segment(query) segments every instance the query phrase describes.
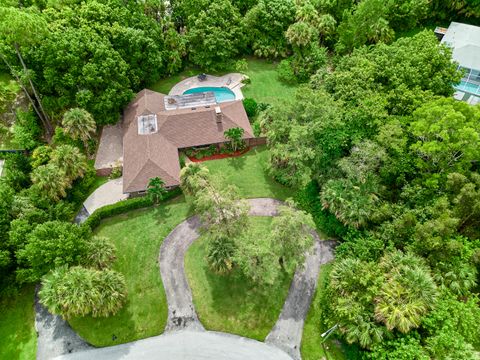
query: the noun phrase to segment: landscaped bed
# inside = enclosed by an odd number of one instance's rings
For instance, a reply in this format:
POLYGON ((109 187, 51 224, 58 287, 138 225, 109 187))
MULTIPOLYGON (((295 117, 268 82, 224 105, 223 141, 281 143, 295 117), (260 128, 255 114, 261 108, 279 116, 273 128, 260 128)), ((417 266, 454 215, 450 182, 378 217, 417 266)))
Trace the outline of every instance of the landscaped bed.
MULTIPOLYGON (((291 279, 286 277, 279 282, 271 286, 260 287, 243 276, 239 269, 235 269, 228 275, 218 275, 210 270, 205 258, 207 241, 206 236, 201 236, 189 249, 185 258, 185 271, 192 291, 194 304, 200 320, 206 329, 236 334, 262 341, 272 329, 280 313, 287 295, 291 279)), ((272 217, 249 217, 248 237, 260 238, 266 236, 271 232, 272 217)))

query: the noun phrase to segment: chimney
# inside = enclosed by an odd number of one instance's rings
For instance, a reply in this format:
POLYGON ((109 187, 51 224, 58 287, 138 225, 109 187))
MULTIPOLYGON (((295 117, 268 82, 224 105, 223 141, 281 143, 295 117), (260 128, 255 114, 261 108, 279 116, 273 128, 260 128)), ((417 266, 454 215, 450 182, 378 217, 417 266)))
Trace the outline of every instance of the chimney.
POLYGON ((222 123, 222 121, 223 115, 220 107, 218 106, 215 107, 216 123, 218 124, 222 123))

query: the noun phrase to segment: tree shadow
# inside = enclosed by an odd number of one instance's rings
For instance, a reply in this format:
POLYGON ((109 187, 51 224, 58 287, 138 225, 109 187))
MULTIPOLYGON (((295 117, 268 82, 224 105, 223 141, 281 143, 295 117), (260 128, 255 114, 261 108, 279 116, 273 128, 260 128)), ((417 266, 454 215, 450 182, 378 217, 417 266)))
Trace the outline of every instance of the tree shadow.
POLYGON ((228 158, 228 165, 232 167, 234 169, 238 171, 243 170, 245 166, 246 161, 246 157, 245 154, 238 157, 234 157, 228 158))

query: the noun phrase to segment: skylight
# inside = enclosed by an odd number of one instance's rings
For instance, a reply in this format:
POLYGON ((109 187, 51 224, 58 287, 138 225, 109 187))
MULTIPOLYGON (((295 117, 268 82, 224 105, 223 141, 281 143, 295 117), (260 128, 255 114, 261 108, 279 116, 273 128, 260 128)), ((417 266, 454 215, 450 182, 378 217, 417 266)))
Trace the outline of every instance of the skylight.
POLYGON ((158 131, 157 120, 157 116, 154 114, 150 114, 148 115, 143 115, 138 117, 138 134, 141 135, 147 135, 155 133, 158 131))

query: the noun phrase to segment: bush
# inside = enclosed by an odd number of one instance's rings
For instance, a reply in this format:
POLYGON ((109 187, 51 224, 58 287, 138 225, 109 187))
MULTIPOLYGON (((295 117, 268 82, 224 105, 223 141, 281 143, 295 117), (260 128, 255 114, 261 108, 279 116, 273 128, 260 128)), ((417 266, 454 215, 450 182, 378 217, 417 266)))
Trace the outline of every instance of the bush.
POLYGON ((241 82, 243 82, 241 83, 248 85, 246 84, 251 84, 251 79, 248 77, 244 77, 246 78, 243 78, 241 82))
MULTIPOLYGON (((96 210, 93 214, 92 213, 82 225, 90 228, 93 229, 100 224, 101 220, 113 216, 127 212, 133 210, 153 206, 153 202, 150 197, 144 196, 145 197, 140 197, 128 199, 118 202, 114 204, 105 206, 96 210)), ((181 194, 181 188, 176 188, 171 190, 164 196, 163 201, 166 201, 172 198, 181 194)))
POLYGON ((76 206, 80 206, 83 203, 90 193, 93 185, 96 179, 96 171, 91 163, 88 163, 87 169, 84 176, 74 181, 72 188, 68 192, 66 200, 72 203, 76 206))
POLYGON ((304 188, 298 191, 295 197, 295 202, 304 210, 311 214, 316 225, 324 233, 329 236, 343 238, 346 234, 348 230, 334 215, 323 209, 319 197, 320 189, 318 185, 314 180, 304 188))
POLYGON ((15 123, 12 128, 13 130, 13 138, 15 142, 22 148, 28 150, 34 149, 38 145, 40 141, 39 140, 42 134, 42 131, 33 112, 24 112, 19 110, 17 113, 17 119, 15 123))
POLYGON ((248 63, 246 59, 241 59, 237 61, 236 60, 235 66, 235 70, 238 72, 243 72, 247 70, 248 70, 248 63))
POLYGON ((254 99, 250 98, 246 98, 243 100, 243 104, 246 112, 249 118, 252 118, 257 114, 258 110, 258 105, 256 101, 254 99))
POLYGON ((288 84, 294 84, 298 81, 292 67, 291 61, 290 59, 286 59, 281 61, 276 70, 277 70, 278 78, 282 81, 288 84))
POLYGON ((253 125, 253 130, 255 138, 256 137, 260 137, 262 132, 262 130, 260 124, 257 122, 256 121, 253 125))
POLYGON ((84 266, 91 267, 101 270, 106 268, 110 266, 116 258, 116 249, 114 245, 109 238, 100 236, 94 236, 86 242, 86 246, 87 250, 86 252, 86 256, 83 263, 84 266))
POLYGON ((100 316, 105 317, 116 314, 124 305, 126 298, 126 286, 124 276, 116 271, 110 270, 102 270, 88 269, 77 266, 72 268, 62 267, 53 270, 49 275, 44 277, 42 281, 42 288, 39 293, 41 302, 47 307, 50 312, 61 315, 65 320, 74 316, 83 316, 90 315, 94 317, 100 316))
POLYGON ((120 166, 116 166, 115 168, 114 166, 109 176, 109 179, 116 179, 121 177, 122 175, 122 167, 120 166))

